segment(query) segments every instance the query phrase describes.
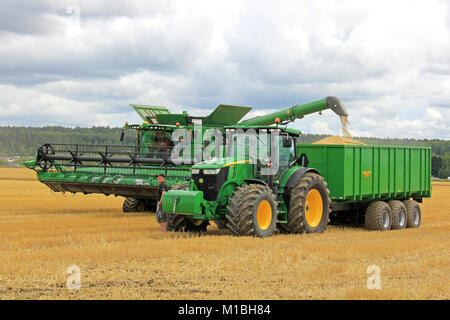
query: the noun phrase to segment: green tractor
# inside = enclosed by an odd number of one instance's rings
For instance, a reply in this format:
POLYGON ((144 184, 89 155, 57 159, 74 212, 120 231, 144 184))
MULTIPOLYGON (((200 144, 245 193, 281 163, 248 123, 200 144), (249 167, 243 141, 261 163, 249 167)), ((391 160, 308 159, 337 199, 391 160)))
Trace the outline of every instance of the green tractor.
MULTIPOLYGON (((221 228, 225 227, 233 234, 239 236, 253 236, 264 237, 271 236, 277 229, 283 233, 323 233, 327 226, 330 210, 330 199, 327 184, 317 170, 306 167, 308 160, 304 154, 298 156, 296 147, 299 131, 280 127, 248 126, 256 136, 264 135, 269 131, 275 135, 275 144, 267 140, 257 143, 257 154, 276 154, 277 158, 259 160, 251 156, 250 150, 255 141, 245 135, 241 141, 236 137, 227 147, 228 154, 232 150, 244 150, 244 156, 239 158, 235 155, 216 158, 196 164, 192 168, 192 178, 189 183, 167 192, 163 197, 162 210, 172 215, 172 229, 176 231, 205 231, 209 221, 215 221, 221 228), (277 162, 277 169, 271 169, 277 162)), ((225 128, 232 136, 237 128, 225 128)))
POLYGON ((331 108, 338 116, 348 116, 346 110, 336 97, 329 97, 303 105, 294 107, 267 115, 239 122, 235 125, 224 127, 226 135, 225 156, 217 157, 192 165, 192 177, 188 183, 178 185, 164 195, 162 206, 164 211, 171 215, 169 229, 176 231, 191 231, 198 232, 205 231, 210 221, 214 221, 220 228, 227 228, 233 235, 266 237, 272 235, 276 229, 283 233, 317 233, 324 232, 327 226, 330 209, 329 191, 323 178, 315 168, 307 168, 308 160, 306 155, 297 153, 297 141, 301 131, 282 126, 306 114, 331 108))

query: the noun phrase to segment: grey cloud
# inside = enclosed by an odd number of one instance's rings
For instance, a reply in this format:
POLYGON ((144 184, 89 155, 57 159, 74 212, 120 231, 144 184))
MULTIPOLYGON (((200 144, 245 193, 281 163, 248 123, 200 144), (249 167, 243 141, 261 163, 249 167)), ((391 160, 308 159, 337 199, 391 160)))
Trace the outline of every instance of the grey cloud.
MULTIPOLYGON (((431 110, 438 130, 421 128, 424 134, 443 136, 448 135, 449 120, 439 118, 449 106, 449 18, 442 16, 438 2, 431 2, 422 12, 407 2, 369 4, 356 1, 330 2, 281 1, 275 6, 268 2, 213 3, 209 1, 186 2, 182 1, 108 1, 76 1, 8 2, 7 10, 0 14, 0 84, 9 85, 0 90, 0 124, 46 124, 51 123, 92 125, 100 123, 121 124, 123 117, 130 115, 128 102, 165 105, 174 110, 187 109, 191 112, 207 113, 221 103, 255 106, 255 110, 274 110, 332 95, 340 97, 351 114, 352 127, 355 132, 378 135, 388 132, 399 135, 398 127, 406 132, 407 125, 417 125, 412 121, 424 118, 424 110, 431 110), (81 28, 73 30, 66 9, 69 4, 79 5, 81 12, 81 28), (410 11, 413 16, 419 12, 423 20, 416 28, 416 22, 407 16, 394 14, 400 10, 410 11), (393 128, 385 128, 375 125, 368 129, 375 117, 393 128), (41 115, 33 115, 33 109, 52 109, 41 115), (81 109, 77 118, 68 118, 68 113, 81 109), (15 105, 20 105, 25 112, 15 116, 15 105)), ((304 130, 326 128, 338 132, 339 124, 333 114, 324 113, 322 117, 312 116, 297 124, 304 130)))

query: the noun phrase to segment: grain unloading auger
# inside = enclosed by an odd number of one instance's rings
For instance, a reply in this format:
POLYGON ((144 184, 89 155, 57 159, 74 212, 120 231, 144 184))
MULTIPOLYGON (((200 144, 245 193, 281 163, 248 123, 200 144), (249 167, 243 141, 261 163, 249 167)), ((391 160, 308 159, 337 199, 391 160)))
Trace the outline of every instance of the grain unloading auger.
POLYGON ((329 97, 304 104, 296 105, 292 107, 266 115, 257 117, 239 122, 236 126, 239 127, 262 126, 266 125, 267 126, 275 124, 278 120, 282 124, 286 124, 295 120, 300 119, 309 114, 324 111, 322 110, 330 109, 340 117, 344 116, 348 116, 348 113, 338 98, 331 96, 329 97))
POLYGON ((204 149, 203 135, 207 129, 215 128, 224 133, 226 127, 243 127, 267 125, 278 123, 284 124, 312 113, 330 109, 340 116, 347 114, 339 100, 333 96, 316 101, 291 107, 271 114, 242 121, 241 120, 251 109, 250 107, 219 105, 208 117, 194 117, 185 112, 178 114, 171 114, 167 108, 150 106, 131 105, 144 121, 142 125, 125 123, 124 130, 136 130, 136 145, 101 145, 55 144, 47 143, 38 148, 35 160, 26 163, 27 167, 36 171, 39 180, 55 192, 80 192, 86 194, 96 193, 126 197, 123 208, 125 212, 136 211, 143 211, 154 205, 155 201, 158 174, 164 173, 168 186, 173 186, 186 181, 191 177, 191 168, 196 161, 195 153, 204 149), (185 130, 186 134, 197 132, 201 139, 192 139, 191 153, 191 164, 175 164, 171 156, 171 151, 179 141, 172 141, 172 133, 176 130, 185 130))

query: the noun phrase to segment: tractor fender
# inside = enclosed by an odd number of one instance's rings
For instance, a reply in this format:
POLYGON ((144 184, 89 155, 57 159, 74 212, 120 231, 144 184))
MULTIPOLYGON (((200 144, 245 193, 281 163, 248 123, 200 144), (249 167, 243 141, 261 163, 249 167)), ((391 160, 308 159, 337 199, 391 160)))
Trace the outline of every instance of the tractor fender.
MULTIPOLYGON (((236 189, 241 185, 243 184, 238 181, 230 181, 225 183, 224 183, 221 188, 218 195, 217 202, 221 204, 226 203, 236 189)), ((246 179, 241 182, 243 182, 247 184, 259 184, 267 186, 269 185, 265 182, 261 180, 255 179, 246 179)))
POLYGON ((264 181, 256 179, 245 179, 244 182, 246 182, 248 184, 258 184, 268 186, 268 184, 264 181))
POLYGON ((286 183, 284 187, 284 189, 283 198, 286 205, 286 207, 289 211, 290 199, 290 195, 291 189, 297 185, 298 181, 302 178, 305 173, 311 172, 316 173, 320 175, 319 171, 313 168, 308 168, 300 167, 291 174, 286 183))

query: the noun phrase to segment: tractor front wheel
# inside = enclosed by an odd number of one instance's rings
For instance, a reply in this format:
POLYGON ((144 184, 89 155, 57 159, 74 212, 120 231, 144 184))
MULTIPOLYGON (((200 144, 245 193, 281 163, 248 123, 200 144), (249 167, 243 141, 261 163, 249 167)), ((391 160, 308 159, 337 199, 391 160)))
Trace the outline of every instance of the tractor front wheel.
MULTIPOLYGON (((168 221, 168 231, 181 232, 191 232, 195 233, 206 232, 209 221, 204 220, 192 219, 189 218, 184 215, 180 215, 168 213, 166 213, 168 221)), ((179 183, 174 185, 170 190, 189 190, 189 182, 179 183)))
POLYGON ((322 233, 326 230, 329 218, 330 208, 330 204, 329 191, 323 177, 315 173, 306 173, 303 177, 299 179, 296 186, 291 191, 290 206, 288 214, 288 222, 287 226, 291 233, 322 233))
POLYGON ((168 231, 181 232, 188 232, 197 233, 206 232, 209 221, 206 220, 190 219, 183 215, 173 215, 173 214, 168 217, 168 231))
POLYGON ((278 212, 276 198, 271 189, 265 185, 253 184, 240 186, 233 194, 228 206, 228 213, 226 217, 228 230, 233 234, 239 236, 246 236, 267 237, 272 235, 276 227, 278 212))
POLYGON ((214 222, 219 230, 227 229, 226 220, 224 219, 217 219, 219 220, 214 220, 214 222))

